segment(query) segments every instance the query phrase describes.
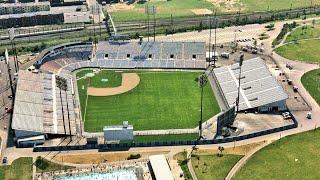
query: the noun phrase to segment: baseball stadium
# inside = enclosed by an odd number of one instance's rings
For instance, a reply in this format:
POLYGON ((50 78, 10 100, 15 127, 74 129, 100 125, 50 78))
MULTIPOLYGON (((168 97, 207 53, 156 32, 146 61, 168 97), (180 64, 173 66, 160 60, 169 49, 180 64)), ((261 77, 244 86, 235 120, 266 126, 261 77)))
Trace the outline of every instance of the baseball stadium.
MULTIPOLYGON (((12 125, 16 137, 21 145, 31 143, 35 144, 42 143, 52 135, 77 135, 87 137, 106 137, 105 129, 123 128, 132 131, 133 136, 180 135, 194 139, 198 137, 200 123, 203 129, 203 137, 207 139, 213 139, 221 129, 216 131, 217 125, 219 129, 219 116, 236 105, 238 86, 238 79, 242 79, 239 95, 239 111, 244 112, 250 111, 255 112, 281 112, 286 110, 286 100, 288 96, 272 75, 264 61, 260 57, 244 60, 241 78, 239 74, 239 62, 229 66, 214 68, 206 61, 206 48, 204 42, 184 42, 102 41, 96 44, 85 42, 64 44, 44 50, 38 57, 34 65, 27 70, 19 70, 12 125), (203 74, 206 79, 201 87, 200 79, 203 74)), ((277 118, 268 118, 272 121, 263 120, 262 126, 248 120, 242 116, 246 121, 238 120, 234 121, 239 127, 245 124, 249 127, 241 133, 248 133, 293 124, 290 120, 284 123, 277 118)), ((257 118, 251 116, 251 120, 257 118)))

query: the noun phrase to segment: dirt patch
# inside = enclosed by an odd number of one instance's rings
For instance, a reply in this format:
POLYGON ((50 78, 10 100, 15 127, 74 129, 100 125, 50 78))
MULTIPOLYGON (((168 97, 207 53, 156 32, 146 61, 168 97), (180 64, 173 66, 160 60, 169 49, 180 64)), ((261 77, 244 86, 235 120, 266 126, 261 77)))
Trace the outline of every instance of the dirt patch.
POLYGON ((208 15, 213 13, 211 10, 207 9, 193 9, 191 10, 194 14, 199 15, 208 15))
POLYGON ((61 154, 57 155, 54 159, 55 161, 64 162, 75 164, 90 164, 94 163, 95 164, 111 162, 124 161, 131 155, 129 154, 138 154, 142 155, 140 159, 145 159, 149 157, 151 155, 163 154, 167 154, 170 152, 168 151, 153 151, 149 152, 125 152, 127 153, 117 152, 102 153, 96 154, 98 153, 92 154, 77 154, 73 155, 67 154, 61 154))
POLYGON ((113 88, 100 88, 88 87, 87 92, 88 95, 91 96, 108 96, 120 94, 127 92, 133 89, 139 84, 140 80, 139 76, 135 73, 123 73, 122 76, 122 82, 121 86, 113 88))
POLYGON ((116 4, 112 4, 104 8, 108 9, 106 10, 109 12, 125 11, 134 9, 134 4, 118 3, 114 3, 116 4))
POLYGON ((215 6, 215 7, 220 8, 222 12, 235 12, 239 11, 239 9, 240 7, 240 10, 244 10, 245 8, 242 2, 239 1, 241 0, 206 0, 211 3, 215 6))

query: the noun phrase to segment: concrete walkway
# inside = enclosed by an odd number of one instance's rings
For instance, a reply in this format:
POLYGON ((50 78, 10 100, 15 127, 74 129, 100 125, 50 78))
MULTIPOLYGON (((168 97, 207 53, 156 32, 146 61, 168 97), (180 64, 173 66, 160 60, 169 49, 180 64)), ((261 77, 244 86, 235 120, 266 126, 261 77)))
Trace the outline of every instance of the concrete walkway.
POLYGON ((198 180, 195 172, 192 165, 191 155, 191 151, 188 151, 187 158, 188 158, 187 161, 187 166, 191 175, 193 180, 198 180))

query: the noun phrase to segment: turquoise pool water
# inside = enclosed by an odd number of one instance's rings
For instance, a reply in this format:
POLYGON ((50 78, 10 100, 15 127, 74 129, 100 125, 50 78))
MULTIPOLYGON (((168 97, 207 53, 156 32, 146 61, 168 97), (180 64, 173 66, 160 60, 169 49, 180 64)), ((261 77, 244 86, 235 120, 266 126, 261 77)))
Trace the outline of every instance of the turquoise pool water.
POLYGON ((86 173, 75 176, 66 176, 55 178, 53 179, 56 180, 138 180, 134 169, 126 169, 122 170, 115 170, 110 172, 92 173, 86 173))

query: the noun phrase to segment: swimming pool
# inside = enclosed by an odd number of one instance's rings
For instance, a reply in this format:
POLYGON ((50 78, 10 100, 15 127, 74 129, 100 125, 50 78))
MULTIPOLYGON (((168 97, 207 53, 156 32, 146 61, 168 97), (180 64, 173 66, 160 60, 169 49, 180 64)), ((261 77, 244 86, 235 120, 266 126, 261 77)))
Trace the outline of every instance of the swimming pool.
POLYGON ((65 176, 54 178, 54 180, 138 180, 135 169, 123 169, 119 170, 115 170, 110 172, 90 173, 87 173, 81 174, 74 176, 65 176))

